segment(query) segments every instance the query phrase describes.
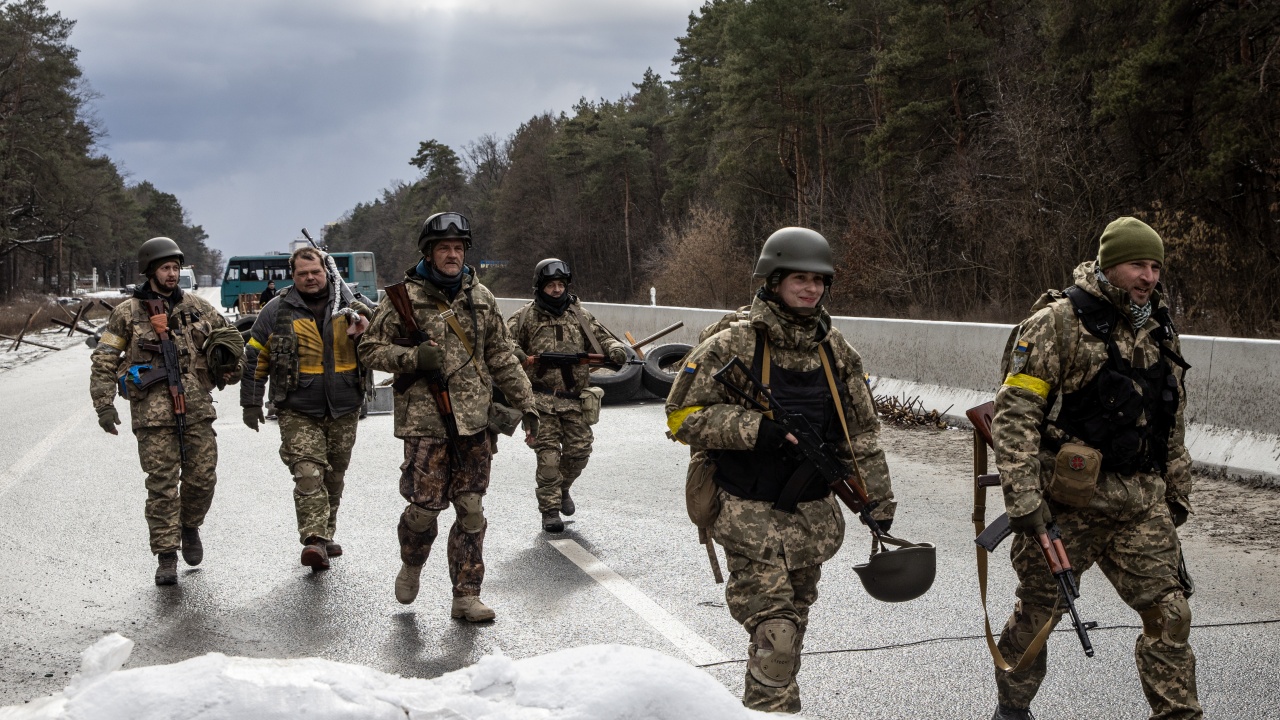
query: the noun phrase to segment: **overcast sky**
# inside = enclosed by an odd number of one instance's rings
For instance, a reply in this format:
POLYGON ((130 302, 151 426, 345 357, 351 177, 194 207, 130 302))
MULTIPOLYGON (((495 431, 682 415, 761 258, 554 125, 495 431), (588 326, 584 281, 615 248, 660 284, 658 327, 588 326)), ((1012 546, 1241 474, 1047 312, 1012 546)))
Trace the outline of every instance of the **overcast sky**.
POLYGON ((394 180, 413 181, 419 171, 407 164, 422 140, 435 139, 457 149, 487 133, 506 137, 536 113, 568 111, 578 99, 614 99, 631 90, 649 66, 668 80, 676 44, 699 0, 81 0, 46 0, 48 8, 78 22, 71 39, 85 76, 98 95, 93 107, 107 134, 102 147, 134 184, 146 179, 177 198, 226 256, 284 249, 304 225, 314 232, 362 201, 374 200, 394 180))

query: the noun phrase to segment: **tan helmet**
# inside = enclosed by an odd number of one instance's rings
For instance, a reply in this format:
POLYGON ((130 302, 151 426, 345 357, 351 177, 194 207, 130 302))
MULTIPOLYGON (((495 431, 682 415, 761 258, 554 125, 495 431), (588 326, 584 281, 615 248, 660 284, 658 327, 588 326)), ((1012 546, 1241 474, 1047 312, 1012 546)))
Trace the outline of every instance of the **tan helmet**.
POLYGON ((866 563, 854 566, 854 570, 858 575, 865 589, 873 598, 885 602, 903 602, 920 597, 931 587, 936 575, 936 548, 927 542, 922 544, 874 553, 866 563))
POLYGON ((185 261, 184 255, 176 242, 167 237, 156 237, 148 240, 141 245, 138 252, 138 273, 146 276, 152 263, 173 257, 177 258, 179 265, 183 265, 185 261))
POLYGON ((826 239, 820 234, 810 229, 798 227, 784 227, 771 234, 764 244, 755 267, 754 278, 767 278, 778 270, 786 270, 796 272, 813 272, 829 277, 835 274, 831 249, 826 239))

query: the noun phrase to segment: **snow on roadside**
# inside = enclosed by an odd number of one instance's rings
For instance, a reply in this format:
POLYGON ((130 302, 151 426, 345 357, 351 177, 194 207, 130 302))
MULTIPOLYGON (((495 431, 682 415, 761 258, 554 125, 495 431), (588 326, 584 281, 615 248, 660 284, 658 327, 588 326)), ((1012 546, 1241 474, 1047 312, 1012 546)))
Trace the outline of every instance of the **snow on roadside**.
MULTIPOLYGON (((7 371, 34 361, 51 354, 56 351, 29 344, 25 340, 32 340, 43 345, 48 345, 61 349, 85 342, 89 336, 82 332, 75 332, 70 338, 66 328, 56 326, 37 332, 27 332, 22 343, 17 350, 9 351, 13 341, 0 338, 0 372, 7 371)), ((91 321, 82 321, 81 324, 98 328, 106 322, 102 318, 91 321)))
POLYGON ((563 650, 517 661, 500 654, 486 656, 474 665, 433 679, 405 678, 360 666, 312 658, 289 660, 242 658, 213 653, 172 664, 122 670, 134 643, 114 632, 83 652, 81 670, 59 694, 23 705, 0 708, 0 720, 162 720, 198 717, 203 720, 278 719, 305 717, 311 720, 397 719, 402 720, 671 720, 745 720, 766 716, 743 708, 738 699, 708 674, 683 662, 651 650, 622 645, 596 645, 563 650))

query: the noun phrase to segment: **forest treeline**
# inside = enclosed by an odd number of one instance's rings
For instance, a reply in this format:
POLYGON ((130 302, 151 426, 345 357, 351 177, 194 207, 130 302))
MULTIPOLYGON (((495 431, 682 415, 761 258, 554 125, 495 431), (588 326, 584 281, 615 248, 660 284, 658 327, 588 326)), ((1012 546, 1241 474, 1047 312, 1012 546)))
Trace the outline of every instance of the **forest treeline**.
POLYGON ((47 9, 42 0, 0 1, 0 302, 28 292, 69 294, 76 280, 87 281, 96 267, 100 285, 123 285, 136 281, 136 249, 145 238, 164 234, 174 239, 199 274, 220 274, 221 252, 208 247, 202 227, 191 224, 178 198, 145 181, 130 183, 97 145, 105 133, 92 114, 93 93, 77 65, 77 51, 68 42, 75 22, 47 9))
POLYGON ((375 250, 385 280, 394 280, 414 259, 417 226, 429 212, 455 208, 471 216, 477 243, 471 260, 507 261, 482 273, 500 293, 526 294, 536 260, 554 255, 573 263, 577 291, 590 300, 647 302, 651 285, 660 303, 731 308, 747 301, 757 249, 772 230, 791 223, 819 229, 833 244, 839 265, 830 308, 840 314, 1015 321, 1045 288, 1065 286, 1075 263, 1093 257, 1102 228, 1117 215, 1139 215, 1167 240, 1165 285, 1183 329, 1215 334, 1280 336, 1280 3, 1244 0, 711 0, 689 18, 687 32, 676 41, 672 79, 647 72, 619 99, 582 100, 570 110, 533 116, 507 137, 483 136, 458 149, 427 139, 410 161, 421 174, 348 211, 326 234, 334 247, 375 250))

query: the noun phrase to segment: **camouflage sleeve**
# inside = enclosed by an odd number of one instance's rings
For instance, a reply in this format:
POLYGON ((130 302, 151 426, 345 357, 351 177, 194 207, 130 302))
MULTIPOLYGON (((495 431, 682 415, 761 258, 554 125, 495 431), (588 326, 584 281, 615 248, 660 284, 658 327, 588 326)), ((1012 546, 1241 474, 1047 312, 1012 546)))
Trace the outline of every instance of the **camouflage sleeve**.
MULTIPOLYGON (((488 326, 485 330, 485 362, 494 381, 506 397, 508 404, 524 413, 536 412, 530 380, 512 350, 514 343, 499 312, 496 309, 484 315, 484 321, 488 326)), ((496 302, 491 305, 496 308, 496 302)))
POLYGON ((524 319, 526 315, 526 308, 522 308, 514 313, 507 321, 507 325, 509 342, 513 355, 523 364, 527 359, 528 355, 525 346, 526 341, 523 335, 524 319))
POLYGON ((995 398, 995 411, 992 427, 995 457, 1001 478, 1006 507, 1011 516, 1020 516, 1032 512, 1042 500, 1040 451, 1041 439, 1040 428, 1045 416, 1049 399, 1061 385, 1063 352, 1054 305, 1038 312, 1022 324, 1021 330, 1008 358, 1009 371, 995 398))
MULTIPOLYGON (((1167 500, 1175 500, 1186 509, 1191 510, 1190 497, 1193 488, 1193 477, 1191 473, 1192 458, 1185 444, 1185 409, 1187 400, 1185 390, 1185 371, 1174 365, 1175 372, 1184 391, 1180 395, 1174 426, 1171 431, 1169 442, 1168 466, 1165 475, 1167 500)), ((1181 354, 1180 341, 1175 338, 1172 350, 1181 354)))
POLYGON ((405 336, 403 324, 398 314, 390 301, 386 301, 378 306, 369 328, 362 336, 357 349, 360 361, 367 367, 384 372, 397 373, 415 372, 417 368, 417 354, 414 348, 397 346, 393 342, 394 338, 405 336))
POLYGON ((353 300, 350 305, 350 308, 360 315, 368 319, 373 318, 373 311, 368 305, 358 300, 353 300))
POLYGON ((668 428, 675 439, 698 449, 749 450, 755 447, 763 415, 735 403, 713 375, 733 358, 730 346, 731 329, 713 336, 692 350, 669 392, 666 407, 668 428))
POLYGON ((624 343, 618 340, 616 336, 604 326, 591 314, 587 313, 590 323, 591 330, 600 344, 605 354, 609 354, 613 349, 624 347, 624 343))
POLYGON ((131 302, 125 301, 113 310, 96 347, 91 355, 90 393, 95 411, 113 405, 118 386, 117 369, 122 354, 132 339, 132 331, 130 322, 131 302))
MULTIPOLYGON (((852 446, 853 456, 869 497, 878 504, 872 514, 876 520, 893 519, 896 507, 886 456, 879 444, 879 420, 860 356, 845 340, 832 345, 836 347, 838 377, 842 377, 851 406, 844 409, 852 446)), ((841 447, 843 458, 847 464, 850 460, 848 450, 841 447)))
POLYGON ((280 303, 273 297, 260 311, 251 329, 249 339, 246 345, 243 369, 241 379, 241 407, 261 407, 263 403, 264 391, 270 371, 270 354, 267 350, 280 303))

